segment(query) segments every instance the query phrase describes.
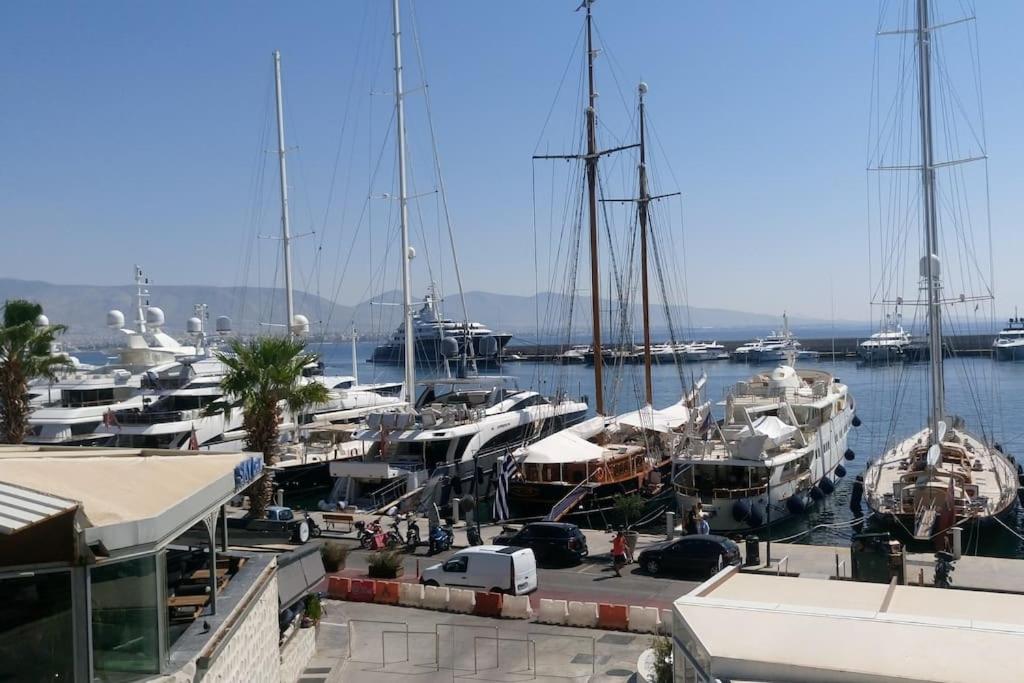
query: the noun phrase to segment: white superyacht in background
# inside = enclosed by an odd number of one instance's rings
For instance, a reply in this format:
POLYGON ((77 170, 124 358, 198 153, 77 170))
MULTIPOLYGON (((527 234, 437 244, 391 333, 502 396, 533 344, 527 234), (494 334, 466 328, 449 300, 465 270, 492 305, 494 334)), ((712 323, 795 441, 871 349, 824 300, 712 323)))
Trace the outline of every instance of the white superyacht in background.
POLYGON ((674 481, 679 508, 684 515, 696 502, 702 505, 713 533, 739 532, 763 527, 769 520, 773 523, 804 512, 817 500, 832 492, 846 470, 841 463, 847 450, 847 436, 854 419, 854 403, 847 387, 826 371, 794 369, 789 363, 736 384, 726 396, 724 420, 704 425, 702 433, 691 436, 682 455, 676 458, 674 481))
MULTIPOLYGON (((197 346, 184 346, 161 330, 165 322, 162 310, 149 304, 148 281, 139 267, 135 265, 136 309, 134 327, 126 328, 124 314, 116 309, 107 314, 107 325, 127 336, 125 346, 117 350, 117 362, 98 367, 89 366, 62 375, 57 382, 34 383, 31 388, 35 409, 30 416, 26 443, 43 444, 98 445, 109 439, 109 435, 98 430, 110 408, 140 407, 145 373, 152 368, 201 353, 197 346)), ((189 332, 194 334, 197 317, 189 320, 189 332)))
POLYGON ((997 336, 992 345, 994 358, 999 361, 1011 361, 1024 360, 1024 318, 1014 317, 1009 319, 1007 324, 997 336))
POLYGON ((881 331, 872 334, 869 338, 858 345, 858 357, 866 363, 885 363, 903 360, 912 344, 911 335, 902 328, 902 316, 898 312, 894 314, 886 314, 886 321, 881 331))

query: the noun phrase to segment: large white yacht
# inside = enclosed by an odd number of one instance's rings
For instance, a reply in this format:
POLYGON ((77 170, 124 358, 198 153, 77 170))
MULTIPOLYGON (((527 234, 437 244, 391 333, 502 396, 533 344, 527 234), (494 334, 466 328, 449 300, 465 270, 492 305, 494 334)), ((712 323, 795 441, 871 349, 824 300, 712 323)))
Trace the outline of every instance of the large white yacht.
POLYGON ((31 387, 35 409, 30 416, 26 443, 43 444, 98 445, 108 440, 110 435, 98 430, 110 409, 141 407, 142 386, 146 372, 155 367, 205 353, 205 339, 202 334, 202 321, 195 317, 188 322, 189 331, 198 344, 185 346, 161 330, 165 322, 162 310, 149 304, 148 282, 140 267, 135 265, 136 311, 133 327, 126 327, 124 313, 112 309, 107 315, 107 325, 125 335, 125 346, 118 349, 116 361, 99 367, 87 366, 65 373, 55 382, 36 382, 31 387))
POLYGON ((912 339, 910 334, 903 329, 901 316, 898 312, 894 314, 886 314, 886 319, 883 328, 858 345, 858 357, 866 363, 885 363, 903 360, 912 344, 912 339))
POLYGON ((847 450, 847 435, 854 418, 854 404, 847 387, 826 371, 796 369, 790 365, 783 365, 735 385, 726 396, 724 420, 705 424, 675 461, 675 486, 680 509, 684 512, 700 502, 714 533, 738 532, 757 528, 806 511, 814 500, 832 492, 838 479, 846 474, 841 462, 847 450))
POLYGON ((999 361, 1009 361, 1024 360, 1024 318, 1018 317, 1009 318, 1008 324, 999 332, 992 345, 994 358, 999 361))
MULTIPOLYGON (((442 365, 446 361, 466 354, 481 361, 500 356, 511 337, 512 333, 495 333, 480 322, 463 322, 441 317, 438 307, 439 303, 435 288, 431 286, 420 309, 412 315, 412 326, 417 364, 442 365)), ((404 363, 405 346, 404 348, 405 330, 403 322, 397 329, 389 342, 376 347, 370 359, 372 363, 400 365, 404 363)))

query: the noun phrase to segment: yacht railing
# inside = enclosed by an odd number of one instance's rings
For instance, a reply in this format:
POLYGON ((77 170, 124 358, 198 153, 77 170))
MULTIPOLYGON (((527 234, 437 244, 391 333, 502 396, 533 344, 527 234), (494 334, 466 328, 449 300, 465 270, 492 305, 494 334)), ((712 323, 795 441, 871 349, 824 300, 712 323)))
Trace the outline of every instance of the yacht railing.
POLYGON ((192 409, 190 410, 166 411, 119 411, 116 415, 117 423, 122 425, 133 424, 160 424, 193 420, 199 419, 207 416, 206 411, 201 409, 192 409))
POLYGON ((816 399, 825 398, 828 394, 828 384, 824 382, 816 382, 809 386, 803 385, 797 388, 777 387, 752 384, 745 382, 738 382, 727 391, 727 397, 741 398, 746 397, 759 397, 798 402, 809 398, 816 399), (810 397, 799 391, 807 388, 811 389, 810 397))

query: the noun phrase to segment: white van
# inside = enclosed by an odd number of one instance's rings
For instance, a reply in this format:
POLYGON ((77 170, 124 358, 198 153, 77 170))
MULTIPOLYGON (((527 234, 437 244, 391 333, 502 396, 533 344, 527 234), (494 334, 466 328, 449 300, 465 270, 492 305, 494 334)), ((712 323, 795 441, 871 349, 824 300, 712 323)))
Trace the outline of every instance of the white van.
POLYGON ((507 546, 481 545, 460 550, 443 563, 431 566, 422 571, 421 583, 428 585, 457 587, 483 591, 500 592, 513 595, 522 595, 535 591, 537 587, 536 561, 532 550, 507 546))

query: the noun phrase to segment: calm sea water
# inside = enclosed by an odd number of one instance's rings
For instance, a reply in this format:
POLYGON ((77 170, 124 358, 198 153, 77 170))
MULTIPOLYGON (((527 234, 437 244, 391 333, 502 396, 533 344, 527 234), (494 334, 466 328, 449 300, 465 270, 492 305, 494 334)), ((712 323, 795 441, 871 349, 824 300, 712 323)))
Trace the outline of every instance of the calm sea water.
MULTIPOLYGON (((798 542, 835 545, 847 543, 852 533, 848 523, 853 517, 848 506, 854 476, 863 472, 869 459, 878 458, 888 445, 923 428, 927 413, 928 365, 863 366, 853 361, 801 362, 801 367, 829 370, 849 387, 863 425, 850 431, 849 444, 856 454, 854 461, 845 463, 848 475, 839 483, 834 494, 819 502, 808 516, 772 527, 772 538, 780 539, 799 534, 798 542)), ((1018 459, 1024 458, 1024 363, 998 363, 986 358, 947 359, 946 388, 948 410, 963 417, 972 431, 990 436, 1018 459)), ((703 364, 665 365, 653 367, 654 401, 656 408, 680 400, 682 383, 690 383, 703 372, 707 374, 706 398, 717 404, 731 385, 771 366, 756 366, 717 361, 703 364)), ((592 368, 581 365, 563 366, 550 363, 507 362, 501 373, 515 378, 519 387, 536 389, 551 395, 560 389, 574 396, 588 396, 593 406, 594 386, 592 368)), ((640 365, 605 369, 607 411, 614 412, 633 410, 642 403, 644 377, 640 365)), ((1024 542, 995 524, 963 538, 965 552, 1024 558, 1024 542)), ((361 382, 402 380, 403 368, 366 363, 374 347, 373 343, 357 344, 358 375, 361 382)), ((311 344, 311 350, 320 353, 331 374, 353 374, 350 346, 344 344, 311 344)), ((1018 509, 1016 529, 1024 529, 1024 515, 1018 509)), ((102 362, 101 358, 85 358, 85 362, 102 362)), ((721 406, 715 406, 716 415, 721 416, 721 406)), ((418 378, 430 376, 420 370, 418 378)))

